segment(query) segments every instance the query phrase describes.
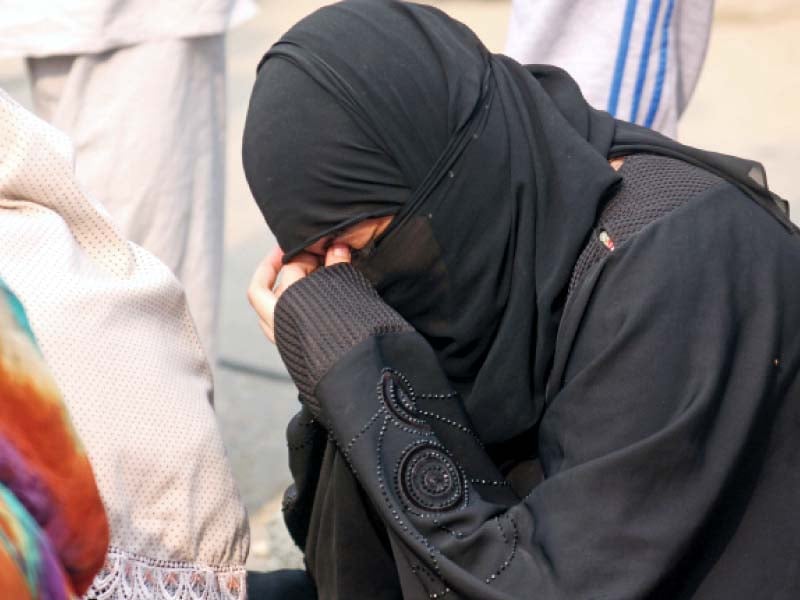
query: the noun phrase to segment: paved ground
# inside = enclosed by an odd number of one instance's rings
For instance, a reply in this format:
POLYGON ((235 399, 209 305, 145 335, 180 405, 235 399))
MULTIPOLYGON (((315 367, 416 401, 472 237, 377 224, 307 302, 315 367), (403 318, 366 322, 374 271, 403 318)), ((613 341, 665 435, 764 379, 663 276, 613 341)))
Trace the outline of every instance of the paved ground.
MULTIPOLYGON (((269 568, 297 560, 280 541, 282 534, 275 499, 288 481, 283 435, 286 422, 297 408, 294 393, 273 347, 263 340, 245 298, 246 284, 255 265, 271 246, 272 239, 249 196, 240 165, 241 132, 256 63, 271 43, 291 24, 323 3, 309 0, 263 0, 261 14, 229 36, 229 131, 225 269, 220 361, 217 371, 216 408, 234 469, 251 516, 254 542, 250 565, 256 568, 269 568)), ((773 190, 796 202, 795 209, 800 216, 800 184, 794 171, 800 166, 800 4, 795 0, 764 0, 758 4, 743 0, 717 0, 717 15, 707 62, 695 96, 681 126, 681 139, 691 144, 757 158, 766 164, 773 190)), ((444 0, 432 3, 473 27, 491 49, 502 51, 509 9, 507 0, 444 0)), ((0 61, 0 86, 25 103, 30 103, 21 62, 0 61)))

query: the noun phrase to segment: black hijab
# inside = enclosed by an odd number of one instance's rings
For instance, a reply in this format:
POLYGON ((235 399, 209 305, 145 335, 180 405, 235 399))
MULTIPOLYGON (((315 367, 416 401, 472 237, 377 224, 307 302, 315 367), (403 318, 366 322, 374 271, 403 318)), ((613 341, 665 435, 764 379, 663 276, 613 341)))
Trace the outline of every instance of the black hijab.
POLYGON ((476 429, 485 443, 504 442, 533 427, 541 415, 570 274, 598 214, 619 178, 607 162, 610 157, 643 151, 669 155, 697 164, 728 179, 791 228, 770 194, 753 179, 764 174, 756 163, 687 148, 651 131, 617 121, 587 105, 574 81, 562 70, 544 66, 523 67, 507 57, 490 54, 470 30, 432 7, 386 0, 348 0, 319 10, 293 27, 263 58, 249 106, 242 153, 248 182, 266 220, 288 256, 342 228, 371 216, 396 215, 389 229, 356 261, 384 298, 429 340, 454 387, 460 392, 476 429))

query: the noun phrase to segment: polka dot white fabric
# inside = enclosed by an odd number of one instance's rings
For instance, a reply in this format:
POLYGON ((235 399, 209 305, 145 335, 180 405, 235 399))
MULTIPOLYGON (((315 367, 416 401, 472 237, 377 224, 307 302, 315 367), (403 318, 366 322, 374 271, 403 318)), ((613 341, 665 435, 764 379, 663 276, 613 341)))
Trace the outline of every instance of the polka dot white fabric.
POLYGON ((179 284, 169 270, 147 252, 119 237, 102 207, 86 196, 74 181, 71 145, 66 137, 17 105, 8 95, 0 90, 0 274, 25 304, 37 339, 63 394, 76 427, 88 451, 109 518, 112 537, 110 556, 89 597, 105 598, 209 598, 245 598, 244 567, 250 538, 245 511, 230 470, 213 412, 211 377, 179 284))

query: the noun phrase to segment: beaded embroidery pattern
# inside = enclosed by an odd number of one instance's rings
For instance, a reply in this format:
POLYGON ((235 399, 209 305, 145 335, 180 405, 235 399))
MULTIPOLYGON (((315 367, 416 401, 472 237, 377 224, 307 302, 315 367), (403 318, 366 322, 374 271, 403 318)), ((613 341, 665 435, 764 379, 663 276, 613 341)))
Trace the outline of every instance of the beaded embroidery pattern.
MULTIPOLYGON (((473 438, 476 443, 481 444, 471 429, 438 414, 420 409, 416 402, 418 397, 445 399, 455 398, 456 393, 436 394, 416 393, 408 378, 395 369, 384 367, 377 385, 378 408, 346 446, 348 452, 377 423, 381 423, 377 438, 377 476, 382 496, 400 529, 427 548, 430 567, 417 563, 411 568, 426 584, 429 599, 438 599, 450 595, 451 590, 439 571, 437 556, 442 552, 426 537, 416 532, 404 522, 404 517, 429 520, 433 526, 459 540, 465 537, 466 533, 446 527, 438 517, 447 512, 463 510, 469 503, 470 485, 505 486, 508 482, 470 478, 440 443, 428 438, 433 434, 426 419, 438 420, 473 438), (412 434, 416 438, 399 451, 388 481, 383 466, 386 460, 385 436, 390 427, 412 434), (394 495, 388 492, 393 487, 394 495)), ((509 514, 496 518, 496 525, 509 552, 491 572, 482 576, 487 585, 492 583, 509 567, 516 556, 519 537, 516 522, 509 514)))

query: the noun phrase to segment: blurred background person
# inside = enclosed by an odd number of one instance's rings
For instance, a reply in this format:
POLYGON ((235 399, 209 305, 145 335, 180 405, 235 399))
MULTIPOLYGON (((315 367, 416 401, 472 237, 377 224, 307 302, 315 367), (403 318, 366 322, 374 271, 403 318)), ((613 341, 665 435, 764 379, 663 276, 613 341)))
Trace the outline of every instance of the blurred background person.
POLYGON ((588 102, 596 108, 606 110, 613 116, 657 130, 671 137, 677 135, 677 122, 693 93, 706 55, 713 14, 713 0, 578 0, 569 3, 558 0, 513 0, 505 53, 524 64, 552 64, 567 70, 576 80, 588 102))
POLYGON ((192 313, 203 344, 213 363, 222 267, 225 175, 224 146, 226 105, 225 30, 255 13, 253 0, 4 0, 0 5, 0 56, 25 56, 36 113, 70 136, 75 145, 77 179, 92 196, 102 198, 123 236, 157 255, 184 284, 192 313))

